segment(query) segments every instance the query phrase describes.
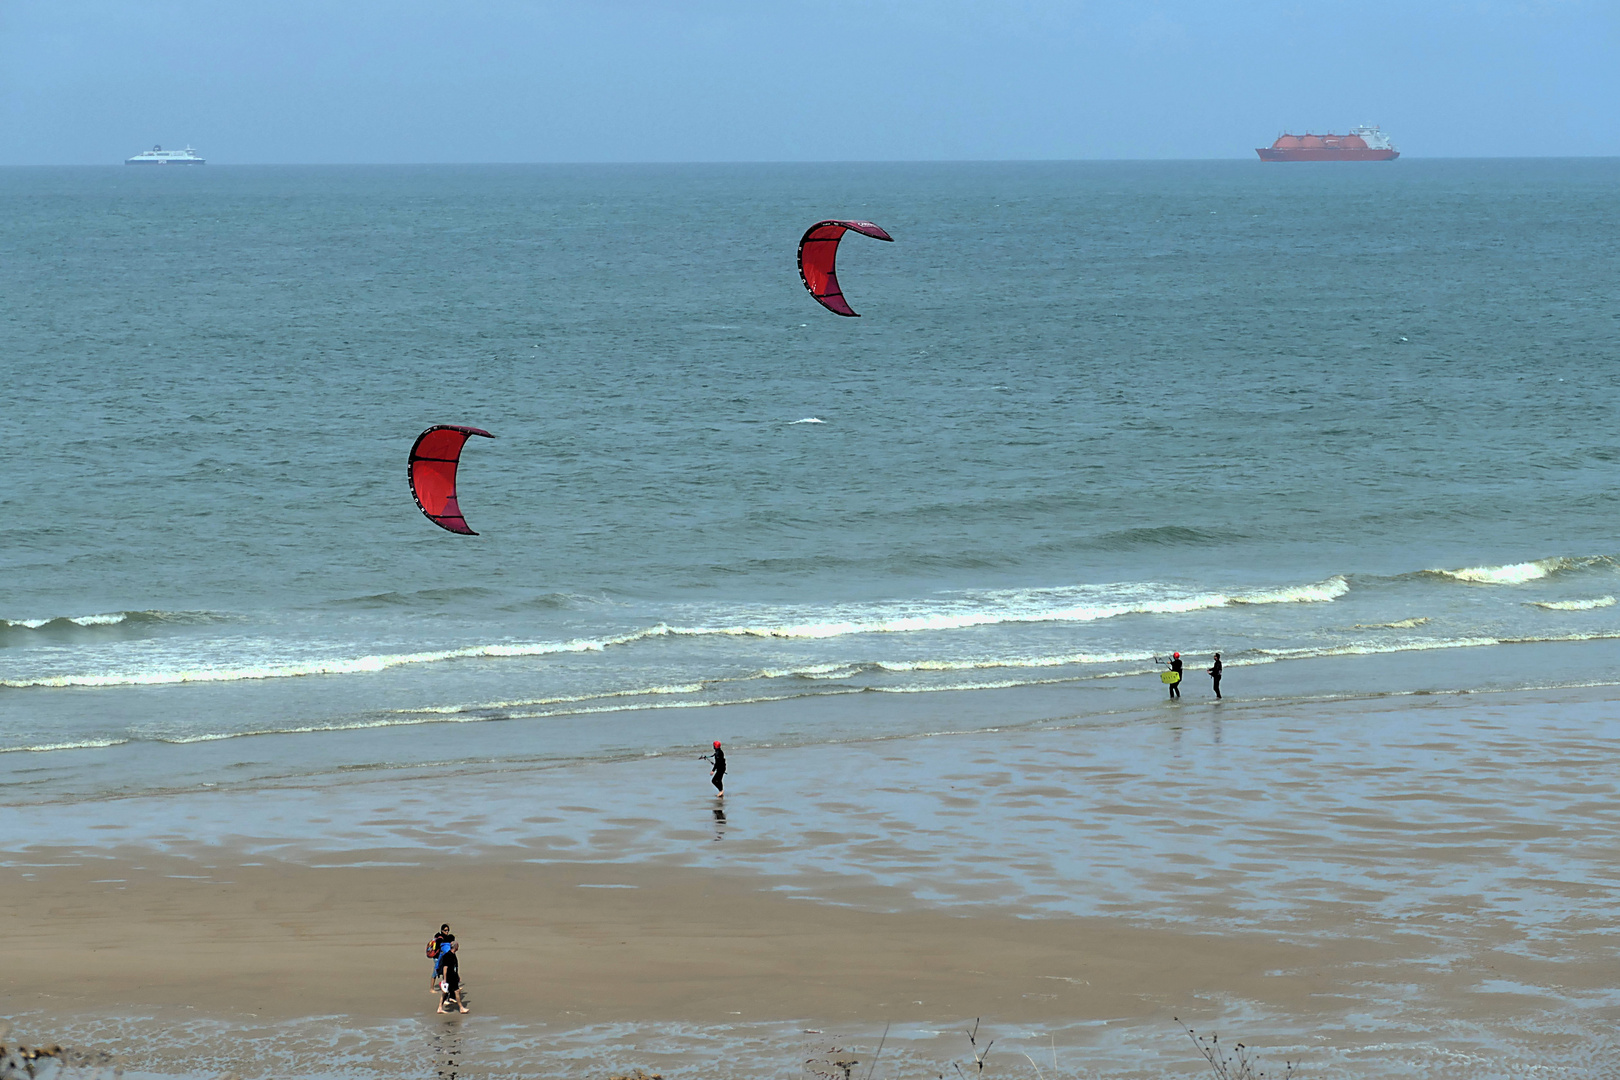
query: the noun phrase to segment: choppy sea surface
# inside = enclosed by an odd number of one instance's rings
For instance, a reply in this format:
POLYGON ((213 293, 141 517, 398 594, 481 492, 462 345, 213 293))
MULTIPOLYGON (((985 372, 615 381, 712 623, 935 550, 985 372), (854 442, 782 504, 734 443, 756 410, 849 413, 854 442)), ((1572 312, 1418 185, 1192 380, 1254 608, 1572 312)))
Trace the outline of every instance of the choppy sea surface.
POLYGON ((810 743, 850 735, 807 725, 742 730, 725 703, 850 692, 935 692, 1039 682, 1073 686, 1077 715, 1156 699, 1155 657, 1187 653, 1191 697, 1213 650, 1224 653, 1229 695, 1358 693, 1620 682, 1620 303, 1619 160, 1403 161, 1386 165, 1282 167, 1248 162, 930 165, 101 169, 0 169, 0 368, 9 446, 0 493, 0 775, 11 803, 449 762, 477 755, 566 760, 657 753, 711 738, 810 743), (437 422, 488 428, 463 454, 460 503, 478 537, 439 531, 414 506, 404 476, 414 436, 437 422), (804 227, 827 216, 876 220, 897 242, 845 239, 838 274, 859 320, 820 310, 799 285, 793 250, 804 227))

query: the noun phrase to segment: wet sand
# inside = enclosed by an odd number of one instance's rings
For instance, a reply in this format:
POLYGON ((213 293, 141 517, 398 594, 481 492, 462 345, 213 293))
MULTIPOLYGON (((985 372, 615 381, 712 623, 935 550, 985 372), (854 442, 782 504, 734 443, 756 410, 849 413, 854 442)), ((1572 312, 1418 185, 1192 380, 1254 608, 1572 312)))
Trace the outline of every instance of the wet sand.
POLYGON ((10 942, 0 993, 22 1032, 113 1045, 134 1068, 179 1073, 431 1075, 452 1058, 466 1075, 586 1074, 630 1061, 677 1076, 788 1074, 812 1029, 872 1041, 886 1022, 897 1024, 889 1068, 938 1067, 961 1051, 960 1023, 981 1015, 1011 1049, 1057 1048, 1065 1067, 1116 1076, 1193 1075, 1198 1065, 1172 1015, 1344 1076, 1507 1075, 1536 1065, 1554 1075, 1600 1075, 1615 1062, 1615 887, 1620 856, 1620 709, 1600 690, 1331 703, 1182 705, 1099 721, 797 748, 734 747, 725 807, 704 794, 701 762, 661 757, 559 769, 494 768, 308 787, 228 790, 1 810, 0 910, 10 942), (442 920, 461 937, 472 1017, 434 1019, 422 944, 442 920))

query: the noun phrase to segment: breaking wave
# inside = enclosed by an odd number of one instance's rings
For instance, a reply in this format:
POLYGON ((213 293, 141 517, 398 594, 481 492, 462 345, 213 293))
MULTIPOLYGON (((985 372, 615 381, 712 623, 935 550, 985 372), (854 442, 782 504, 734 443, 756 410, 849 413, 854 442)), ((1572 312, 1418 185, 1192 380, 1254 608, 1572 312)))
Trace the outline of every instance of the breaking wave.
POLYGON ((1593 561, 1556 557, 1506 565, 1473 567, 1454 570, 1439 569, 1432 572, 1456 580, 1476 584, 1503 585, 1514 585, 1542 579, 1558 572, 1586 564, 1593 561))
POLYGON ((931 605, 920 611, 909 605, 865 606, 844 618, 666 629, 668 634, 817 639, 859 634, 940 631, 1004 624, 1055 622, 1082 623, 1135 614, 1180 614, 1237 605, 1331 602, 1351 589, 1344 576, 1335 576, 1324 581, 1297 586, 1232 593, 1186 593, 1161 585, 1103 586, 1057 589, 991 591, 931 605))
POLYGON ((0 679, 0 687, 97 687, 231 682, 313 676, 375 673, 398 667, 458 660, 536 657, 554 654, 592 652, 662 637, 716 637, 815 640, 853 635, 939 632, 1008 624, 1083 623, 1129 615, 1181 614, 1231 606, 1332 602, 1351 588, 1341 575, 1316 583, 1232 593, 1195 593, 1153 583, 1014 590, 994 590, 943 595, 928 601, 866 604, 814 609, 759 609, 760 621, 747 621, 746 610, 732 609, 727 620, 713 625, 675 626, 664 623, 611 636, 555 641, 478 644, 459 648, 216 666, 174 667, 159 670, 67 673, 0 679))
POLYGON ((54 616, 38 618, 0 619, 0 634, 12 631, 63 631, 123 625, 134 627, 161 624, 200 624, 214 622, 234 621, 232 616, 206 611, 185 611, 173 612, 153 610, 141 610, 90 614, 75 616, 54 616))
POLYGON ((1036 668, 1117 663, 1145 662, 1154 658, 1150 652, 1103 654, 1072 654, 1036 657, 991 658, 971 660, 876 661, 859 667, 864 669, 897 673, 932 671, 967 671, 1000 668, 1036 668))
POLYGON ((604 639, 579 639, 561 643, 491 644, 455 649, 317 660, 301 663, 96 674, 76 674, 0 680, 0 686, 15 688, 44 687, 105 687, 246 681, 320 675, 342 675, 380 672, 396 667, 472 658, 522 657, 595 651, 659 633, 655 630, 604 639))
POLYGON ((0 747, 0 754, 20 752, 43 752, 63 750, 104 748, 125 745, 133 740, 126 738, 93 738, 75 741, 7 747, 0 747))
POLYGON ((1319 583, 1236 595, 1230 598, 1230 602, 1236 604, 1309 603, 1329 602, 1349 593, 1350 586, 1343 576, 1337 575, 1319 583))
MULTIPOLYGON (((193 744, 272 734, 307 734, 448 723, 460 724, 567 716, 764 703, 798 698, 865 693, 921 694, 1079 683, 1142 677, 1158 673, 1148 654, 1127 652, 1099 654, 1074 653, 951 660, 885 660, 839 664, 809 664, 685 682, 624 687, 575 694, 390 710, 386 713, 244 730, 84 739, 0 748, 0 753, 57 751, 112 747, 134 742, 193 744), (880 681, 882 676, 912 673, 968 673, 969 681, 947 679, 919 682, 880 681), (1056 671, 1052 668, 1087 668, 1091 670, 1056 671)), ((1540 636, 1477 636, 1426 639, 1366 640, 1298 647, 1258 648, 1227 654, 1227 666, 1237 668, 1299 660, 1540 643, 1620 639, 1620 631, 1540 636)))
POLYGON ((1367 655, 1489 646, 1510 643, 1510 639, 1490 637, 1414 640, 1391 642, 1351 642, 1338 645, 1290 648, 1263 648, 1254 650, 1255 655, 1234 660, 1226 666, 1240 666, 1289 659, 1302 659, 1335 656, 1367 655))
POLYGON ((1609 607, 1616 604, 1616 597, 1612 595, 1606 595, 1598 598, 1578 600, 1550 601, 1536 601, 1528 602, 1526 606, 1531 606, 1554 611, 1583 611, 1609 607))
POLYGON ((81 627, 107 625, 113 625, 127 621, 127 613, 98 614, 72 617, 60 617, 33 619, 0 620, 0 624, 8 628, 31 629, 40 629, 52 626, 65 627, 72 625, 81 627))
POLYGON ((1294 648, 1255 649, 1252 656, 1231 661, 1227 666, 1239 666, 1284 660, 1357 655, 1369 655, 1505 645, 1613 640, 1620 639, 1620 632, 1599 632, 1595 633, 1540 636, 1486 636, 1444 639, 1411 639, 1393 642, 1350 642, 1338 645, 1294 648))

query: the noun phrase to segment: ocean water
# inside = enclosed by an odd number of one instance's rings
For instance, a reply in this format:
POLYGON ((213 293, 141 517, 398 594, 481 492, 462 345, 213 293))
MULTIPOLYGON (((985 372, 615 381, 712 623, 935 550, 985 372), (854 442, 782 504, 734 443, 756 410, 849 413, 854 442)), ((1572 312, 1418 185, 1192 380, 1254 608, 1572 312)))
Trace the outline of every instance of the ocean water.
POLYGON ((1222 650, 1229 694, 1288 696, 1620 682, 1620 228, 1612 212, 1620 161, 1407 161, 1359 168, 1200 163, 0 170, 0 364, 9 446, 0 493, 0 774, 10 803, 496 758, 561 761, 659 753, 710 739, 810 743, 911 725, 951 726, 950 691, 1046 682, 1073 688, 1076 715, 1157 700, 1154 659, 1179 648, 1195 673, 1222 650), (451 536, 422 518, 404 482, 411 440, 436 422, 488 428, 463 454, 460 502, 478 537, 451 536), (898 241, 844 240, 839 276, 859 320, 825 313, 804 293, 793 264, 798 234, 822 217, 871 218, 898 241), (935 710, 870 710, 870 728, 830 730, 724 704, 852 692, 934 693, 935 710))

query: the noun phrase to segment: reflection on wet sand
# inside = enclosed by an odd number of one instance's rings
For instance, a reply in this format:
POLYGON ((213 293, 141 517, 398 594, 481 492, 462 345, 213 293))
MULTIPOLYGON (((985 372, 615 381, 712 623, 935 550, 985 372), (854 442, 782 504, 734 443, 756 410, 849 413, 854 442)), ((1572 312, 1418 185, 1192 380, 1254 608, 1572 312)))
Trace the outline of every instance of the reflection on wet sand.
MULTIPOLYGON (((1289 960, 1242 947, 1224 970, 1192 985, 1205 1015, 1187 1017, 1343 1075, 1399 1078, 1456 1066, 1465 1077, 1521 1070, 1608 1068, 1620 1009, 1612 901, 1620 867, 1620 706, 1572 694, 1453 696, 1279 707, 1237 701, 1074 724, 779 750, 753 748, 747 781, 734 785, 748 812, 732 814, 689 790, 683 761, 643 759, 545 774, 551 804, 535 814, 533 773, 516 770, 323 787, 2 810, 6 828, 60 852, 37 857, 38 873, 63 860, 115 855, 97 828, 117 817, 124 859, 133 841, 190 857, 227 887, 232 865, 272 858, 340 871, 345 865, 547 869, 594 864, 589 916, 565 924, 554 941, 591 941, 610 905, 648 903, 625 917, 629 928, 672 917, 667 882, 606 882, 609 866, 715 871, 821 908, 961 913, 974 926, 1015 914, 1024 925, 1084 915, 1135 933, 1255 940, 1305 950, 1289 960), (423 812, 453 794, 461 814, 423 829, 423 812), (1310 993, 1267 998, 1266 986, 1309 981, 1310 993)), ((729 1008, 698 998, 711 1013, 603 1021, 568 1011, 509 1017, 502 1050, 481 1042, 478 1061, 613 1065, 615 1039, 668 1047, 670 1061, 731 1040, 755 1066, 790 1053, 769 1016, 731 1017, 738 1008, 813 1019, 816 1007, 792 996, 812 986, 784 972, 779 996, 741 995, 729 1008)), ((1090 1069, 1129 1078, 1169 1034, 1166 985, 1127 993, 1096 974, 1094 959, 1065 970, 1029 967, 1030 985, 996 1006, 998 1023, 1072 1048, 1090 1069)), ((933 1017, 930 987, 873 999, 873 1024, 898 1013, 896 1061, 981 1005, 964 1001, 933 1017)), ((646 979, 624 933, 589 954, 614 1001, 613 980, 646 979)), ((436 1068, 470 1074, 467 1047, 434 1044, 436 1068)), ((123 1045, 153 1047, 177 1029, 155 1021, 123 1045)), ((956 949, 949 935, 916 955, 956 949)), ((15 851, 8 872, 35 873, 15 851)), ((1169 979, 1186 959, 1165 959, 1169 979)))

